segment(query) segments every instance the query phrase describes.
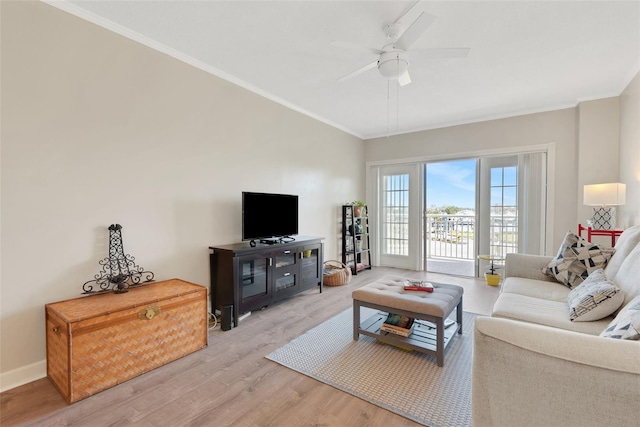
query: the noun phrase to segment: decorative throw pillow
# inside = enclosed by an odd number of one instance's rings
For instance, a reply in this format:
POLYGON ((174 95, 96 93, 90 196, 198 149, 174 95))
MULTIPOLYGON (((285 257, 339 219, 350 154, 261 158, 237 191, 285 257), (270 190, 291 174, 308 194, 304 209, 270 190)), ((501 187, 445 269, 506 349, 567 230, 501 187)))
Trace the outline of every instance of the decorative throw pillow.
POLYGON ((569 313, 569 317, 571 321, 592 321, 601 319, 608 316, 617 310, 622 304, 624 299, 624 295, 619 288, 607 279, 604 270, 598 269, 589 275, 587 279, 569 293, 568 297, 569 313))
POLYGON ((624 307, 607 327, 602 332, 599 336, 617 339, 634 340, 640 340, 640 296, 637 296, 624 307))
POLYGON ((612 256, 615 250, 611 248, 602 248, 596 244, 589 243, 573 233, 568 232, 565 236, 556 256, 541 272, 554 278, 559 282, 572 289, 576 287, 580 284, 588 277, 590 273, 600 268, 605 268, 609 260, 612 256))

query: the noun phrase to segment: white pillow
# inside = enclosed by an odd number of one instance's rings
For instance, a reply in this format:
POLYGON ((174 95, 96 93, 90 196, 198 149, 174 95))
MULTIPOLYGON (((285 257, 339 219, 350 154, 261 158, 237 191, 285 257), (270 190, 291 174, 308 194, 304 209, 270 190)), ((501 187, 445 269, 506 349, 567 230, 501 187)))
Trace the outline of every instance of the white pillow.
POLYGON ((624 300, 624 295, 621 291, 615 284, 608 280, 603 269, 597 269, 590 274, 580 285, 571 290, 568 296, 569 314, 570 321, 590 321, 599 320, 610 315, 618 309, 622 304, 624 300))
POLYGON ((625 260, 621 265, 615 276, 613 276, 607 272, 607 276, 617 284, 625 294, 625 300, 623 304, 626 306, 635 296, 640 295, 640 244, 638 244, 629 254, 625 260))
POLYGON ((623 308, 610 324, 603 331, 599 336, 617 339, 636 340, 640 340, 640 296, 637 296, 623 308))

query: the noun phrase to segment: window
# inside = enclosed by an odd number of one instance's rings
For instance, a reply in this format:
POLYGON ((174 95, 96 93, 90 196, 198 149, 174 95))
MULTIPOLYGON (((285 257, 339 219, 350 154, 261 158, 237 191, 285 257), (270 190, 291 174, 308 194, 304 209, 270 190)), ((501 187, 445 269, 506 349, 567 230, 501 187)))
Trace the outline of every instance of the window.
POLYGON ((491 168, 490 181, 490 238, 489 242, 491 255, 504 257, 508 253, 513 253, 518 252, 518 170, 517 166, 510 166, 508 167, 497 167, 491 168))
POLYGON ((382 250, 384 254, 393 255, 400 255, 407 256, 409 253, 409 174, 401 174, 399 175, 390 175, 384 176, 383 185, 383 194, 381 210, 383 227, 382 244, 382 250))

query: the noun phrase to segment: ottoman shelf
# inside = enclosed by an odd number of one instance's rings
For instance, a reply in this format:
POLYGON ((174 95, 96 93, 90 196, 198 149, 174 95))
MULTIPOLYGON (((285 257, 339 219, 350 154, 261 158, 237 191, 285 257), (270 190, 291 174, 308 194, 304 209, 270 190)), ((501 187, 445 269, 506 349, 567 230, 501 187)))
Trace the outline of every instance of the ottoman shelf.
MULTIPOLYGON (((432 352, 437 352, 437 335, 435 325, 429 325, 429 323, 416 318, 414 329, 409 337, 404 337, 380 330, 381 326, 386 318, 388 313, 380 312, 371 316, 360 324, 360 334, 375 338, 384 343, 394 345, 403 348, 407 348, 421 352, 428 349, 432 352)), ((452 337, 459 331, 460 326, 457 322, 452 325, 444 329, 444 348, 446 348, 452 337)))

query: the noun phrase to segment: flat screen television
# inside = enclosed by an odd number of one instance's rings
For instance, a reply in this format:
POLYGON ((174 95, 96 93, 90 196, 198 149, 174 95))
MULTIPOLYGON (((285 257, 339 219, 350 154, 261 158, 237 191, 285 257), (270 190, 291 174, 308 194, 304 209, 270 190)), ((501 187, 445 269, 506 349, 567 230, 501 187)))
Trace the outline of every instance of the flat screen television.
POLYGON ((257 240, 268 243, 272 243, 284 237, 288 237, 298 234, 298 195, 293 195, 266 193, 246 192, 242 192, 242 239, 254 241, 257 240))

